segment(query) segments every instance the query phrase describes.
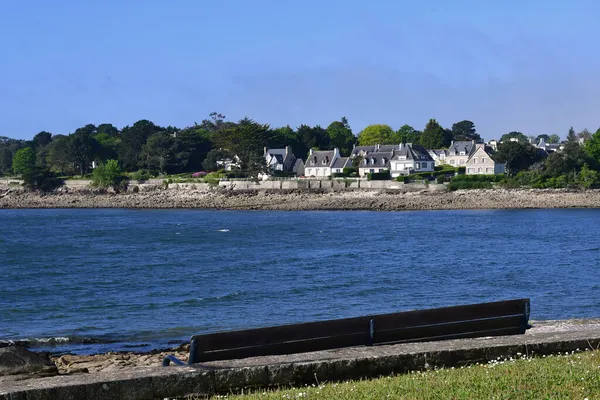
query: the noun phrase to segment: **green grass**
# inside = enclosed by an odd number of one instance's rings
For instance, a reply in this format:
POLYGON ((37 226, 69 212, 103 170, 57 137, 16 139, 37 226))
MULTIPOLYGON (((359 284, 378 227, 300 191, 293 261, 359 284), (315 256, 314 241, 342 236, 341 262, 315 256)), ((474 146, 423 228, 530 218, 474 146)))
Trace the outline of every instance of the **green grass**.
POLYGON ((250 394, 218 396, 211 397, 242 400, 263 399, 366 399, 532 399, 600 399, 600 351, 588 351, 564 355, 538 358, 517 357, 518 359, 499 360, 483 365, 479 364, 455 369, 438 369, 370 380, 338 383, 315 382, 313 385, 283 390, 256 390, 250 394))

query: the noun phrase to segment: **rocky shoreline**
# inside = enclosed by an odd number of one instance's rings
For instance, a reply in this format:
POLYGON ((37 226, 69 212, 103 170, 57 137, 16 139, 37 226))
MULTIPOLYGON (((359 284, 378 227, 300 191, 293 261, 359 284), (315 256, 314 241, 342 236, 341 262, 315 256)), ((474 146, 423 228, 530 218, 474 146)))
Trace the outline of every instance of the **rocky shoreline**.
POLYGON ((136 193, 131 191, 119 194, 85 189, 63 189, 55 193, 46 195, 24 191, 20 188, 0 187, 0 208, 10 209, 27 208, 121 208, 154 209, 188 208, 194 209, 285 210, 361 210, 386 211, 415 210, 506 209, 551 208, 600 208, 600 190, 577 191, 562 189, 502 189, 458 191, 454 192, 425 190, 408 192, 397 190, 355 190, 333 191, 315 189, 311 190, 200 190, 191 188, 167 189, 159 187, 146 188, 136 193))

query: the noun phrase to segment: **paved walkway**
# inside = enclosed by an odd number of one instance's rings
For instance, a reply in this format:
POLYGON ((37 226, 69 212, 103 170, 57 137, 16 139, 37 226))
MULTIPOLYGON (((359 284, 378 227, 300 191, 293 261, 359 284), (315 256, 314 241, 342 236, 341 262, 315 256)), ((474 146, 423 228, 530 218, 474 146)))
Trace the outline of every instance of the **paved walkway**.
POLYGON ((496 358, 523 355, 542 355, 600 348, 600 320, 572 320, 562 321, 532 322, 533 328, 523 335, 487 338, 452 340, 447 341, 349 348, 281 356, 256 357, 248 359, 211 362, 196 366, 162 368, 154 364, 159 362, 159 356, 130 355, 128 361, 136 358, 145 362, 131 362, 118 368, 106 368, 88 373, 75 373, 44 378, 0 377, 0 399, 75 399, 79 398, 98 399, 148 399, 227 392, 240 388, 280 385, 299 385, 321 381, 330 381, 373 377, 427 368, 459 366, 474 363, 484 363, 496 358))

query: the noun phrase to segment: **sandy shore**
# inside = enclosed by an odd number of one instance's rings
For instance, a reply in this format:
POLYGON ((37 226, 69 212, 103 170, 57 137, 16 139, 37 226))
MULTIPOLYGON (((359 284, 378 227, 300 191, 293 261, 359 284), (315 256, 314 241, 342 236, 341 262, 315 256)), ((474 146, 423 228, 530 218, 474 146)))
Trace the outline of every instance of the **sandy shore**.
POLYGON ((448 192, 439 192, 428 191, 410 192, 374 190, 368 191, 363 190, 330 192, 320 190, 260 191, 256 190, 238 191, 204 191, 193 189, 170 189, 154 188, 134 193, 130 192, 122 194, 100 193, 85 189, 71 189, 48 195, 43 195, 27 192, 19 188, 0 188, 0 208, 185 208, 208 209, 288 210, 379 210, 383 211, 414 210, 491 209, 553 208, 600 208, 600 190, 574 191, 557 189, 537 190, 516 189, 512 190, 497 189, 448 192))

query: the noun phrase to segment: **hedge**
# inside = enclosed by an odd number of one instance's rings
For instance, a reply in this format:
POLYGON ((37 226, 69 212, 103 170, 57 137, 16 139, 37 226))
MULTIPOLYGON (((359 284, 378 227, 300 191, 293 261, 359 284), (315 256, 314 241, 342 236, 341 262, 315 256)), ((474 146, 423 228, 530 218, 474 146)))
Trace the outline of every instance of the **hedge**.
POLYGON ((371 181, 372 180, 391 180, 390 171, 383 171, 385 172, 372 173, 368 173, 367 176, 367 180, 371 181))

